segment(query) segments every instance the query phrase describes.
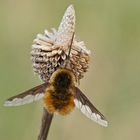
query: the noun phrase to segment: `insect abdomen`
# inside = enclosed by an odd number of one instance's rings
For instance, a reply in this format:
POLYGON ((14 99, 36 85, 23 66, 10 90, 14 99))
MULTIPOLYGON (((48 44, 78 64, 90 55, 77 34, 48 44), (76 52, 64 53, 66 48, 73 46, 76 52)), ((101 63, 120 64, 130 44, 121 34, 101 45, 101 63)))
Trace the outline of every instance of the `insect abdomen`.
POLYGON ((57 70, 52 74, 50 81, 50 84, 46 90, 44 98, 45 105, 47 109, 50 113, 57 112, 62 115, 64 115, 70 113, 74 107, 74 97, 73 93, 74 89, 74 83, 75 79, 73 74, 70 70, 63 68, 61 68, 57 70))
POLYGON ((72 93, 67 93, 63 94, 61 93, 57 93, 54 88, 50 86, 46 91, 44 98, 45 107, 47 108, 48 112, 52 113, 57 112, 62 115, 65 115, 71 112, 73 109, 75 105, 74 104, 74 97, 72 93))

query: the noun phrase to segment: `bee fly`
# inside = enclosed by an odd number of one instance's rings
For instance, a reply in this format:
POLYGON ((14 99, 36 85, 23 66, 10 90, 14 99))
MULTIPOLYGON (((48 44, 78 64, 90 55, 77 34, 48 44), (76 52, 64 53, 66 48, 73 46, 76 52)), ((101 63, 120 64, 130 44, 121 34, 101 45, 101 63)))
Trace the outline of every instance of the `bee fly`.
MULTIPOLYGON (((73 6, 71 4, 67 9, 62 20, 57 32, 57 38, 54 40, 60 42, 56 46, 60 43, 60 44, 64 44, 61 39, 65 36, 69 37, 70 39, 64 41, 68 44, 68 50, 63 51, 64 47, 60 50, 61 47, 52 47, 52 50, 47 50, 48 49, 43 47, 45 39, 47 46, 49 46, 48 42, 53 44, 53 41, 51 40, 52 34, 47 32, 44 36, 38 35, 38 38, 34 41, 35 45, 33 46, 33 50, 32 54, 35 72, 39 73, 37 67, 38 64, 43 66, 49 63, 52 58, 56 60, 58 65, 51 65, 51 68, 53 68, 53 72, 51 74, 48 81, 48 75, 43 75, 43 70, 41 77, 44 83, 31 89, 20 94, 12 97, 6 100, 4 106, 17 106, 22 105, 36 101, 43 98, 44 103, 47 114, 48 119, 46 123, 48 124, 48 130, 52 119, 53 114, 56 113, 63 115, 69 114, 72 110, 76 107, 85 115, 90 119, 105 127, 107 127, 108 124, 105 118, 94 106, 78 87, 76 87, 77 80, 81 79, 83 72, 85 72, 87 68, 88 58, 88 52, 84 46, 78 47, 82 44, 75 39, 74 29, 75 23, 75 15, 73 6), (37 54, 37 48, 42 49, 39 56, 37 54), (44 53, 47 53, 49 57, 43 59, 44 53), (57 53, 54 53, 54 50, 57 48, 57 53), (81 71, 77 68, 81 67, 81 71), (53 51, 50 56, 50 51, 53 51), (71 28, 69 28, 70 26, 71 24, 71 28), (65 30, 63 29, 65 26, 65 30), (41 43, 43 44, 41 47, 41 43), (79 42, 79 46, 77 45, 79 42), (56 55, 60 54, 60 56, 56 55)), ((50 74, 50 69, 46 69, 48 70, 46 74, 50 74)))
POLYGON ((45 92, 44 99, 45 106, 50 114, 51 113, 57 112, 62 115, 65 115, 71 112, 73 109, 75 105, 74 102, 74 94, 75 80, 76 80, 73 72, 69 69, 68 68, 69 62, 69 58, 72 44, 74 36, 74 33, 73 33, 70 46, 69 47, 69 51, 66 60, 65 64, 62 64, 65 66, 61 68, 59 68, 54 72, 50 78, 50 83, 47 88, 45 92))
MULTIPOLYGON (((44 99, 44 103, 46 108, 49 113, 53 113, 57 112, 62 115, 65 115, 69 113, 73 110, 74 106, 75 106, 82 111, 81 112, 87 116, 87 117, 101 125, 106 127, 107 126, 107 122, 105 118, 93 105, 89 100, 82 92, 79 88, 75 86, 76 78, 76 77, 73 72, 69 69, 66 67, 59 68, 54 72, 50 78, 50 80, 47 84, 47 82, 35 87, 25 92, 18 95, 12 97, 6 100, 4 105, 7 106, 16 106, 25 104, 30 103, 34 101, 38 100, 42 98, 44 99)), ((73 41, 73 37, 72 36, 72 40, 71 43, 73 41)))

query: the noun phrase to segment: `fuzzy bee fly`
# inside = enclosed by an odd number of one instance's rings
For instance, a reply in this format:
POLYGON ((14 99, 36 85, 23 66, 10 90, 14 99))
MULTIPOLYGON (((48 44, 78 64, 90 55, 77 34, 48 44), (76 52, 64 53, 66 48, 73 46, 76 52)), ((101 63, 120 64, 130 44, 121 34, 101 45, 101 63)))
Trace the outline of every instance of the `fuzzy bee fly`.
POLYGON ((90 119, 107 128, 108 123, 105 118, 95 107, 78 87, 76 87, 77 79, 79 80, 83 77, 83 73, 87 71, 88 65, 88 55, 89 53, 83 43, 84 42, 78 42, 75 38, 74 30, 75 24, 75 14, 74 9, 71 4, 67 9, 62 20, 57 32, 55 29, 52 34, 46 31, 44 35, 38 35, 34 42, 32 54, 33 67, 35 72, 38 73, 40 72, 40 77, 44 82, 44 83, 31 89, 20 94, 12 97, 6 100, 4 104, 6 106, 17 106, 27 104, 38 100, 43 98, 45 109, 47 113, 47 117, 45 122, 42 123, 48 123, 48 127, 46 131, 48 131, 52 118, 54 113, 57 113, 61 115, 65 115, 68 114, 76 107, 85 115, 90 119), (52 63, 49 65, 50 61, 52 63), (67 50, 66 47, 64 47, 67 46, 67 50))

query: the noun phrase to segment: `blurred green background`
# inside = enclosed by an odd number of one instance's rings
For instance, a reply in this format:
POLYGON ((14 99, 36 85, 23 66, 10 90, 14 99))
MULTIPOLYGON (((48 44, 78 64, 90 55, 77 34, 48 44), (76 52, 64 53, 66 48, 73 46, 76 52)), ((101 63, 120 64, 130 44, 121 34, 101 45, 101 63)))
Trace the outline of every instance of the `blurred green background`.
POLYGON ((16 0, 0 0, 0 93, 0 140, 36 140, 39 130, 42 113, 42 101, 19 107, 7 108, 2 106, 5 99, 41 83, 37 76, 34 76, 31 65, 30 54, 32 42, 37 33, 41 33, 45 29, 49 29, 53 27, 57 28, 65 10, 70 4, 74 5, 76 12, 76 34, 80 39, 85 41, 86 45, 92 52, 90 66, 89 70, 81 81, 80 88, 106 117, 109 122, 109 126, 104 128, 86 118, 80 111, 75 109, 71 114, 65 117, 62 117, 58 115, 55 116, 49 134, 48 140, 100 140, 125 140, 140 139, 140 122, 139 118, 140 114, 140 78, 139 74, 140 70, 140 1, 138 0, 88 0, 26 0, 22 1, 16 0))

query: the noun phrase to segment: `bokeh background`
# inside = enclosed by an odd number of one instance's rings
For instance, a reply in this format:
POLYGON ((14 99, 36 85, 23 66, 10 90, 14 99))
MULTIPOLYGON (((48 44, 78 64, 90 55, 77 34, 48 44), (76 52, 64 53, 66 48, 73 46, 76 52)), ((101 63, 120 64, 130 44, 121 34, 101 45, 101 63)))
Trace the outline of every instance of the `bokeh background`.
POLYGON ((140 84, 140 34, 140 0, 93 0, 32 0, 26 0, 22 1, 16 0, 0 0, 0 140, 36 140, 39 130, 42 113, 42 101, 19 107, 7 108, 2 106, 5 99, 41 83, 37 76, 34 75, 32 70, 30 56, 32 41, 35 37, 37 33, 41 33, 46 29, 57 28, 65 10, 70 4, 74 5, 76 12, 76 34, 80 39, 85 41, 86 45, 92 52, 91 57, 90 68, 83 79, 81 81, 80 88, 106 117, 109 122, 109 126, 104 128, 86 118, 79 110, 75 109, 70 115, 63 117, 56 115, 51 126, 48 140, 113 140, 125 140, 140 139, 140 84))

